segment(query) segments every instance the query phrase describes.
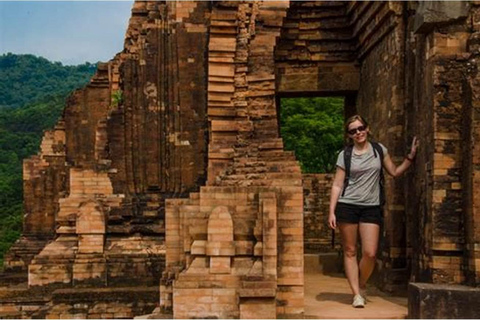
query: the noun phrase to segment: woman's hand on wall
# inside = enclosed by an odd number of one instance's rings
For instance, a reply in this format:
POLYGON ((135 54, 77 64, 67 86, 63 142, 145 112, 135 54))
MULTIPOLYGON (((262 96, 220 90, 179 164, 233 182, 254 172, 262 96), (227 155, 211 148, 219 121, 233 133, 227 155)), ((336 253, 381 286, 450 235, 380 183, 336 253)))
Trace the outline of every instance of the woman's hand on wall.
POLYGON ((417 149, 419 146, 419 142, 420 140, 415 136, 414 135, 410 151, 407 156, 409 160, 413 161, 416 156, 417 150, 417 149))

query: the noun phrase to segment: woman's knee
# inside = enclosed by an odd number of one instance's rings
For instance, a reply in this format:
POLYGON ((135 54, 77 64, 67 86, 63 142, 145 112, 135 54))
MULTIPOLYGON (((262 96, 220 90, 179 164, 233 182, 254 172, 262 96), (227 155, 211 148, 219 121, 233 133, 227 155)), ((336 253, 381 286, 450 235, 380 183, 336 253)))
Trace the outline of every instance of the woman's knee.
POLYGON ((357 256, 357 248, 355 246, 351 247, 345 246, 343 252, 344 250, 344 256, 349 258, 353 258, 357 256))
POLYGON ((367 259, 373 260, 376 259, 376 250, 364 250, 362 253, 362 257, 366 258, 367 259))

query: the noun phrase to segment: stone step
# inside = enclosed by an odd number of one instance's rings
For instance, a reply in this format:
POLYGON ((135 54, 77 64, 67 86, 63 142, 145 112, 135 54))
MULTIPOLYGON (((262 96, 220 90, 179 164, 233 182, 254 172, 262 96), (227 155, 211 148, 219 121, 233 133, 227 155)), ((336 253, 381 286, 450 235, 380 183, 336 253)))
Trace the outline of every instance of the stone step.
POLYGON ((325 252, 327 253, 311 254, 304 254, 304 272, 310 274, 314 274, 318 273, 323 274, 339 273, 342 269, 342 265, 343 261, 342 258, 338 252, 325 252))

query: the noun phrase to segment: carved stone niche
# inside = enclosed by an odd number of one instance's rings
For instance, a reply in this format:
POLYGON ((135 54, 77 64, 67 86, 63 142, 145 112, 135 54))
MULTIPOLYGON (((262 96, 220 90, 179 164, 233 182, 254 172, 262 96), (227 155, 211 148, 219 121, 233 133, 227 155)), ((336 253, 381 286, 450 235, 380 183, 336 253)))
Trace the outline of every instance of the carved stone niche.
POLYGON ((213 210, 209 217, 207 230, 208 234, 208 240, 206 244, 206 255, 209 256, 210 262, 210 274, 227 274, 231 273, 231 257, 235 256, 235 248, 233 230, 233 221, 227 207, 223 206, 219 206, 213 210))

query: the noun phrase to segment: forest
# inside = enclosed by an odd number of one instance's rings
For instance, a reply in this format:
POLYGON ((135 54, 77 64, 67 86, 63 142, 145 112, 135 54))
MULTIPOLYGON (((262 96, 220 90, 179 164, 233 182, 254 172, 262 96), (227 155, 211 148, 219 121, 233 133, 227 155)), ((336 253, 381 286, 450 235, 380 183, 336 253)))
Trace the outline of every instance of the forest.
POLYGON ((344 114, 344 99, 339 97, 315 97, 313 98, 285 98, 281 99, 280 117, 280 127, 285 149, 294 151, 297 159, 300 163, 303 173, 329 173, 334 171, 338 153, 342 150, 344 142, 343 130, 344 114))
POLYGON ((64 66, 59 62, 51 62, 44 58, 31 55, 19 55, 8 53, 0 56, 0 108, 6 107, 11 108, 19 108, 29 104, 47 99, 53 95, 58 96, 66 96, 74 89, 82 86, 88 82, 96 69, 96 64, 86 63, 81 65, 73 66, 64 66))
MULTIPOLYGON (((95 72, 96 64, 87 63, 76 66, 64 66, 58 62, 51 62, 46 59, 30 55, 16 55, 11 53, 0 56, 0 266, 3 265, 3 255, 21 234, 23 210, 22 205, 23 194, 22 173, 22 160, 38 153, 40 143, 44 130, 52 128, 60 117, 67 97, 75 89, 84 86, 95 72)), ((343 144, 343 98, 320 98, 285 98, 281 99, 280 118, 281 135, 286 149, 294 151, 304 173, 313 173, 332 172, 335 168, 336 157, 343 144)))
POLYGON ((44 130, 52 128, 61 115, 67 95, 75 89, 84 86, 89 80, 96 70, 96 64, 87 63, 76 66, 64 66, 59 62, 51 62, 46 59, 32 55, 18 55, 9 53, 0 56, 0 266, 3 265, 3 255, 15 240, 19 237, 21 232, 23 211, 22 204, 23 195, 22 170, 22 161, 38 152, 40 143, 44 130))

